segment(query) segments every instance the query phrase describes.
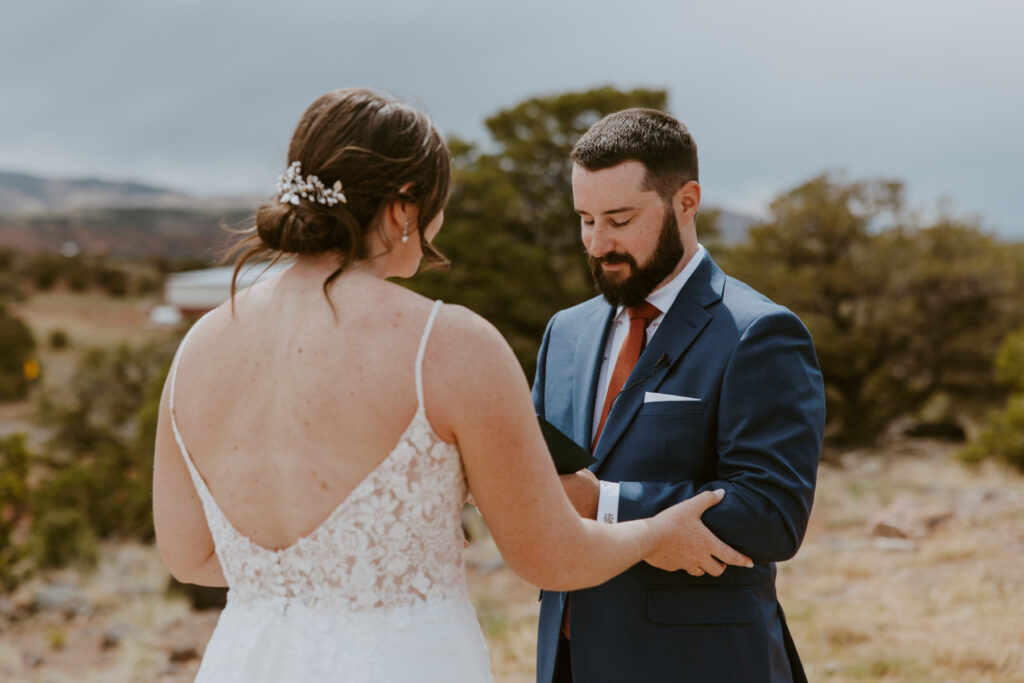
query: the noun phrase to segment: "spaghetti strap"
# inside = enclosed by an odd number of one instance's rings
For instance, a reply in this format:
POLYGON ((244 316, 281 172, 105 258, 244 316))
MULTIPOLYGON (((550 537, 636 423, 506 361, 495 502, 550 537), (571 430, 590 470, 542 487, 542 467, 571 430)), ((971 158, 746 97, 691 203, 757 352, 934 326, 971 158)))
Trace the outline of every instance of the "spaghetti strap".
POLYGON ((192 478, 194 485, 204 502, 213 502, 212 496, 205 482, 195 466, 182 438, 176 419, 175 404, 175 389, 177 372, 183 352, 192 333, 203 319, 201 317, 188 331, 179 346, 172 364, 169 377, 169 411, 171 425, 177 444, 192 478))
POLYGON ((415 373, 418 408, 424 410, 424 397, 422 377, 422 364, 429 336, 437 314, 440 309, 443 302, 440 300, 436 300, 431 311, 422 336, 419 347, 415 365, 415 373))

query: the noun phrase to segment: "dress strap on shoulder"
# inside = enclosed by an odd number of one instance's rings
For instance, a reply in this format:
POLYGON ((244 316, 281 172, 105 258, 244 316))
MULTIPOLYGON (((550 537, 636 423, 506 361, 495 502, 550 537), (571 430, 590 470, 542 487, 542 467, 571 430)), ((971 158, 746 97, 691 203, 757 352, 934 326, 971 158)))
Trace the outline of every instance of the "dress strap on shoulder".
POLYGON ((437 314, 441 307, 443 302, 440 300, 436 300, 431 311, 420 342, 415 365, 415 374, 418 405, 421 410, 424 406, 424 397, 422 375, 422 364, 428 340, 437 314))
POLYGON ((174 411, 176 377, 179 364, 185 348, 190 337, 203 318, 199 318, 190 328, 181 341, 174 357, 170 371, 169 406, 172 423, 175 427, 175 432, 177 436, 177 430, 174 411))
POLYGON ((171 425, 177 444, 192 478, 194 484, 205 504, 207 497, 212 503, 212 497, 206 484, 195 465, 181 435, 176 419, 175 402, 176 389, 175 389, 178 367, 185 348, 191 335, 202 320, 201 317, 188 331, 179 345, 169 373, 169 412, 171 425))

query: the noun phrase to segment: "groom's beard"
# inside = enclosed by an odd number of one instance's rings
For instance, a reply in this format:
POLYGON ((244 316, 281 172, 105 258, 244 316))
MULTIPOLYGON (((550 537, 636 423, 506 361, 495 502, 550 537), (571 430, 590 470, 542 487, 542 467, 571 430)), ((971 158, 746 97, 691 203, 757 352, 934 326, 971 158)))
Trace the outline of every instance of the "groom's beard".
POLYGON ((611 252, 599 258, 588 256, 588 263, 595 286, 613 307, 619 306, 630 307, 641 303, 678 265, 685 252, 679 233, 675 212, 667 207, 655 252, 646 264, 639 266, 631 254, 611 252), (616 280, 606 275, 602 266, 605 263, 628 263, 629 271, 624 279, 616 280))

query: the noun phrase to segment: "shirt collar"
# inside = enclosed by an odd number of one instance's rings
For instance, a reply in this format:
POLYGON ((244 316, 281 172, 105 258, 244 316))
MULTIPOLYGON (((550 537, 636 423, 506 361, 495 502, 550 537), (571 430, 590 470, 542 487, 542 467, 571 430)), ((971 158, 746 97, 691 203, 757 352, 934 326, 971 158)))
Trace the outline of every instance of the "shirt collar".
MULTIPOLYGON (((660 310, 663 314, 669 310, 681 290, 700 264, 706 251, 702 245, 698 244, 698 249, 679 273, 669 281, 648 295, 645 300, 660 310)), ((624 308, 620 305, 616 310, 616 318, 623 313, 624 308)))

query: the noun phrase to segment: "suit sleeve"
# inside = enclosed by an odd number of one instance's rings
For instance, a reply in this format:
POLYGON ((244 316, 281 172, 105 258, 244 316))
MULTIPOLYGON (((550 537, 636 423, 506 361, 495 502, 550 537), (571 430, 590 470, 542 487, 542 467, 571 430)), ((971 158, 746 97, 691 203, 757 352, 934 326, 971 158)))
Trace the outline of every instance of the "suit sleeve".
POLYGON ((544 393, 546 366, 546 360, 551 331, 556 317, 552 317, 547 324, 542 340, 538 354, 535 376, 531 392, 536 412, 540 415, 545 417, 544 400, 544 393))
POLYGON ((823 383, 810 335, 797 317, 786 309, 779 309, 756 318, 742 334, 724 371, 716 429, 717 447, 717 479, 706 483, 684 482, 621 482, 619 519, 626 520, 648 517, 703 490, 725 489, 724 500, 704 513, 702 520, 718 538, 759 562, 781 561, 793 557, 802 541, 809 518, 823 436, 825 414, 823 383))

